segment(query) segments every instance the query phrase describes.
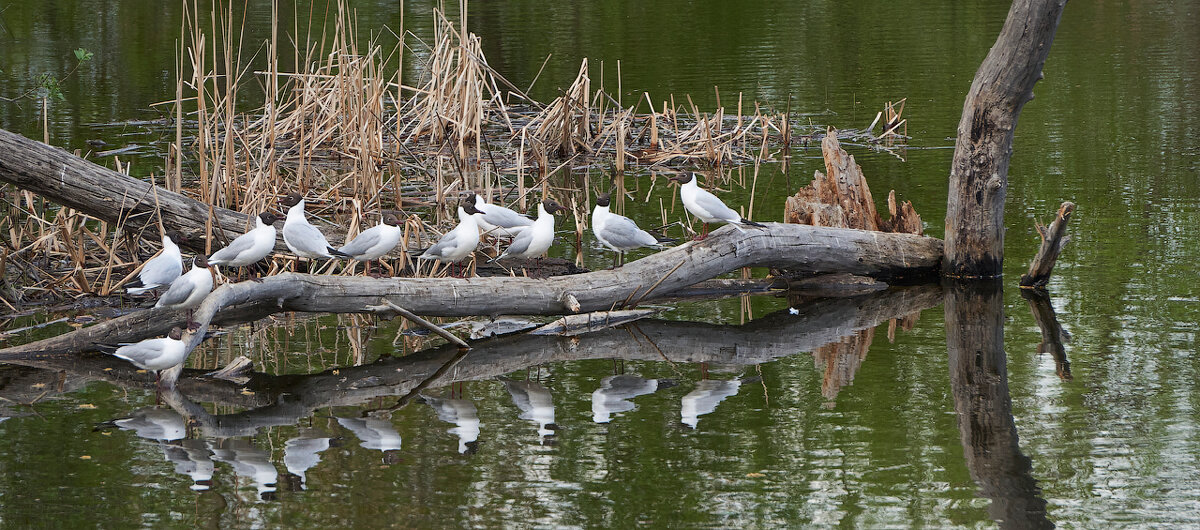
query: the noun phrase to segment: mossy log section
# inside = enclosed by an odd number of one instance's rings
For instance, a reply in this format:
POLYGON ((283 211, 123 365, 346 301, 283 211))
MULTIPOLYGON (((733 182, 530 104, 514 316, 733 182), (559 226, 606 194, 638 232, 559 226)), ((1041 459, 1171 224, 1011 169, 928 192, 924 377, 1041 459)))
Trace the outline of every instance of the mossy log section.
POLYGON ((1002 275, 1004 234, 1003 215, 1006 195, 1008 171, 1017 119, 1024 105, 1033 98, 1033 86, 1040 79, 1066 0, 1014 0, 997 40, 978 69, 966 99, 958 128, 950 175, 946 227, 946 252, 941 274, 949 277, 966 278, 996 278, 1002 275))
MULTIPOLYGON (((172 192, 142 180, 105 168, 60 149, 0 128, 0 181, 37 194, 52 202, 74 209, 113 225, 122 223, 126 232, 138 234, 154 242, 159 241, 157 206, 161 212, 161 222, 166 230, 177 230, 185 236, 182 246, 197 252, 204 252, 210 208, 205 204, 179 193, 172 192)), ((241 234, 251 225, 249 216, 229 209, 213 207, 211 216, 213 233, 217 241, 229 241, 241 234)), ((330 239, 339 241, 345 238, 330 230, 330 239)), ((281 240, 277 244, 277 251, 287 251, 281 240)))
POLYGON ((1041 245, 1037 254, 1031 262, 1028 272, 1020 278, 1020 286, 1025 289, 1036 288, 1044 288, 1049 281, 1054 266, 1061 251, 1071 239, 1066 233, 1067 225, 1075 208, 1075 204, 1068 201, 1062 203, 1054 221, 1047 227, 1039 223, 1034 225, 1041 238, 1041 245))

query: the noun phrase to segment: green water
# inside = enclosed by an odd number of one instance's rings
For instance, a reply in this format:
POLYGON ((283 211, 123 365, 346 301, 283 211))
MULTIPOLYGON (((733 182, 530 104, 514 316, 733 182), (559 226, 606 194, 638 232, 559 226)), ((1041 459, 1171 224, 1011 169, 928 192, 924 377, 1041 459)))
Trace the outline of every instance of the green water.
MULTIPOLYGON (((280 321, 215 339, 192 366, 209 369, 240 353, 251 356, 265 373, 357 377, 327 394, 339 398, 288 408, 316 392, 277 397, 294 380, 263 377, 241 386, 186 397, 218 418, 189 428, 185 440, 154 441, 120 429, 93 430, 94 425, 155 404, 153 393, 127 387, 118 376, 11 367, 0 370, 0 395, 31 407, 4 402, 0 431, 0 520, 7 526, 389 526, 772 527, 1029 526, 1049 521, 1064 527, 1193 526, 1200 524, 1200 451, 1197 347, 1200 192, 1200 33, 1193 28, 1199 4, 1073 2, 1067 7, 1034 101, 1026 106, 1017 128, 1007 205, 1006 275, 1001 303, 1006 363, 980 356, 996 377, 965 380, 951 374, 963 351, 947 347, 946 309, 935 305, 889 342, 887 322, 874 326, 868 352, 830 369, 812 341, 855 332, 856 305, 796 304, 817 312, 788 315, 786 300, 758 296, 745 316, 738 300, 686 304, 625 335, 515 344, 484 342, 423 393, 433 396, 463 395, 477 409, 478 431, 441 420, 432 406, 414 400, 390 413, 371 412, 402 439, 398 452, 364 447, 365 438, 337 420, 392 406, 450 357, 442 350, 374 361, 424 348, 426 340, 396 335, 396 324, 362 328, 346 317, 280 321), (1073 379, 1059 378, 1052 355, 1039 353, 1040 329, 1014 286, 1038 243, 1032 220, 1046 220, 1064 199, 1078 204, 1069 244, 1049 285, 1058 320, 1071 336, 1065 347, 1073 379), (592 394, 614 372, 679 383, 632 399, 636 407, 597 424, 592 394), (553 397, 556 430, 543 438, 495 375, 538 379, 553 397), (254 461, 263 480, 286 472, 285 445, 301 435, 336 439, 307 472, 303 490, 294 479, 256 487, 254 461), (683 399, 699 386, 703 371, 712 380, 750 379, 692 426, 683 423, 683 399), (219 462, 202 490, 163 455, 185 449, 219 462), (968 403, 994 407, 1000 414, 959 417, 968 403), (403 385, 368 396, 392 374, 410 374, 403 385), (1015 427, 1015 445, 1002 436, 976 444, 980 435, 1015 427), (831 371, 853 384, 822 388, 831 371), (381 372, 349 367, 372 362, 381 372), (678 320, 712 323, 686 328, 678 320)), ((568 3, 512 2, 472 3, 468 27, 481 35, 489 63, 519 87, 528 86, 552 53, 531 93, 545 101, 572 80, 583 57, 590 58, 595 85, 617 91, 617 60, 623 101, 688 94, 703 109, 735 105, 737 96, 812 116, 813 123, 864 128, 885 102, 907 97, 910 142, 902 157, 851 146, 880 200, 890 188, 914 203, 930 235, 941 237, 952 143, 965 91, 1007 14, 1003 3, 893 2, 744 4, 724 2, 568 3)), ((148 105, 174 97, 172 70, 179 6, 170 3, 52 1, 9 4, 0 17, 0 97, 20 95, 38 73, 70 71, 76 46, 97 54, 66 82, 49 118, 52 144, 83 150, 87 139, 148 144, 147 154, 161 152, 153 134, 137 127, 90 125, 161 117, 148 105)), ((787 175, 764 165, 755 197, 756 219, 781 218, 783 197, 822 167, 818 152, 799 150, 787 175)), ((42 131, 36 104, 0 102, 0 126, 40 139, 42 131)), ((400 5, 356 1, 363 32, 399 25, 400 5)), ((432 5, 405 2, 405 28, 428 40, 432 5)), ((267 35, 268 9, 247 12, 253 48, 267 35)), ((626 213, 646 223, 658 216, 657 207, 628 203, 626 213)), ((419 75, 420 48, 411 38, 405 73, 419 75)), ((68 329, 62 325, 7 339, 21 342, 68 329)), ((153 172, 162 159, 136 158, 141 174, 153 172)), ((589 264, 603 264, 607 256, 589 249, 589 264)), ((730 201, 746 201, 749 190, 733 189, 730 201)))

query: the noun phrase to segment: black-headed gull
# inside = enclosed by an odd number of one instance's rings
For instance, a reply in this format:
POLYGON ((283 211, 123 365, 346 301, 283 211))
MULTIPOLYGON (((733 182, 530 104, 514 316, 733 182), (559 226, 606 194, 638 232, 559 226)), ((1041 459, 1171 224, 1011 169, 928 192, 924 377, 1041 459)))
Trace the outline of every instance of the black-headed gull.
POLYGON ((627 217, 610 212, 610 194, 603 193, 597 196, 596 205, 592 213, 591 220, 592 231, 597 240, 607 247, 617 252, 619 257, 623 257, 625 252, 642 247, 661 246, 661 242, 653 235, 646 231, 639 228, 634 221, 627 217))
POLYGON ((283 235, 285 243, 290 250, 299 257, 314 259, 321 258, 350 257, 330 245, 324 235, 318 228, 307 221, 305 210, 305 200, 298 192, 291 192, 280 200, 281 204, 289 207, 283 230, 283 235))
POLYGON ((478 213, 477 216, 480 230, 496 237, 512 237, 517 235, 534 224, 534 220, 528 217, 503 206, 488 203, 482 195, 474 194, 474 199, 470 199, 478 213))
POLYGON ((144 264, 137 279, 125 284, 126 291, 131 294, 137 294, 160 287, 164 287, 169 285, 182 274, 182 257, 177 242, 182 240, 182 236, 176 232, 170 232, 162 236, 162 252, 144 264))
POLYGON ((458 208, 459 224, 453 229, 442 236, 437 243, 429 248, 417 258, 427 260, 435 260, 445 263, 455 263, 471 255, 479 244, 479 231, 477 218, 474 214, 478 212, 470 202, 463 202, 458 208))
POLYGON ((538 217, 531 226, 524 230, 515 237, 509 247, 500 255, 492 260, 493 261, 509 258, 537 258, 545 254, 553 242, 554 236, 554 215, 566 209, 552 199, 544 199, 538 206, 538 217))
POLYGON ((192 268, 185 274, 176 279, 168 290, 158 300, 155 307, 189 309, 188 320, 189 330, 193 325, 191 318, 191 311, 200 305, 206 296, 213 290, 213 279, 209 269, 206 256, 200 253, 193 258, 192 268))
POLYGON ((278 217, 271 213, 263 213, 255 218, 256 227, 233 240, 230 244, 214 253, 208 259, 209 265, 231 267, 243 267, 256 263, 270 254, 275 246, 277 231, 273 224, 277 221, 278 217))
POLYGON ((361 232, 349 243, 343 246, 338 250, 358 261, 366 263, 369 268, 369 261, 378 259, 393 249, 399 242, 403 234, 403 229, 399 227, 399 220, 394 214, 388 213, 383 215, 381 224, 361 232))
POLYGON ((148 339, 135 343, 122 345, 114 351, 113 355, 127 361, 144 370, 158 372, 183 363, 187 356, 186 345, 182 338, 182 329, 178 327, 173 327, 167 337, 148 339))
POLYGON ((703 222, 703 233, 695 239, 702 240, 708 236, 708 222, 721 222, 730 224, 740 231, 744 231, 739 225, 745 225, 757 227, 766 227, 763 225, 743 218, 736 211, 724 204, 721 200, 711 193, 699 187, 695 173, 690 172, 669 177, 669 179, 680 184, 681 198, 686 210, 703 222))

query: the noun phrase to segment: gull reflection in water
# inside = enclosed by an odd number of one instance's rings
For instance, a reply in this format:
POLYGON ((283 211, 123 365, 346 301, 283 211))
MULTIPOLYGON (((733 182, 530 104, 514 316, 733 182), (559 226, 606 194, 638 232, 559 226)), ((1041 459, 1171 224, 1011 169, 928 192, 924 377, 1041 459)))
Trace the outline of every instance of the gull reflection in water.
POLYGON ((634 409, 635 405, 629 400, 642 395, 653 393, 660 389, 675 386, 675 381, 664 379, 645 379, 637 376, 621 374, 606 377, 601 380, 601 385, 592 395, 592 402, 593 420, 597 423, 608 423, 614 413, 626 412, 634 409))
POLYGON ((192 478, 193 484, 190 488, 197 491, 207 490, 212 486, 215 469, 215 464, 212 459, 212 453, 203 440, 188 439, 173 443, 165 443, 161 445, 165 458, 174 465, 174 472, 192 478))
POLYGON ((166 441, 183 439, 186 435, 186 420, 177 412, 169 408, 147 407, 133 412, 129 417, 115 419, 97 426, 95 430, 99 430, 114 426, 124 430, 131 430, 139 437, 151 440, 166 441))
POLYGON ((455 424, 455 427, 446 431, 458 436, 459 442, 458 450, 460 454, 474 454, 478 447, 477 439, 480 432, 480 423, 475 405, 469 400, 458 398, 441 398, 422 395, 423 400, 436 411, 438 418, 445 422, 455 424))
POLYGON ((360 447, 383 451, 385 461, 390 461, 394 453, 401 449, 401 437, 389 420, 371 417, 364 418, 337 418, 339 425, 351 431, 360 441, 360 447))
POLYGON ((696 428, 700 416, 713 412, 724 399, 736 395, 743 382, 742 380, 710 380, 706 379, 698 382, 696 388, 682 398, 681 407, 682 422, 692 428, 696 428))
POLYGON ((331 438, 322 436, 315 432, 306 432, 285 442, 284 455, 284 464, 289 474, 295 478, 295 489, 303 489, 306 481, 306 472, 317 465, 320 461, 320 453, 328 449, 331 445, 331 438))
POLYGON ((266 451, 256 447, 246 440, 235 439, 210 441, 209 445, 213 460, 230 464, 236 475, 253 481, 261 500, 273 500, 275 496, 276 486, 278 479, 278 471, 270 460, 270 454, 266 451))
POLYGON ((538 434, 540 438, 554 435, 557 428, 555 421, 555 413, 551 394, 547 388, 539 383, 532 381, 518 381, 507 379, 501 379, 521 413, 518 417, 538 424, 538 434))

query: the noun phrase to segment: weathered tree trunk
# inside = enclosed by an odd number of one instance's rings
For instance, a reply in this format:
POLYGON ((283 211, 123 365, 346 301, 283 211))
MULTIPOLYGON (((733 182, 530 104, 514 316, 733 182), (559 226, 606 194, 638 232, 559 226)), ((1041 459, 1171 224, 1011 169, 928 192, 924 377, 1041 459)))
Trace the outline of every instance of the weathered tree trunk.
MULTIPOLYGON (((161 210, 161 220, 165 229, 181 231, 187 240, 182 245, 199 253, 205 250, 206 223, 209 218, 209 207, 202 202, 100 166, 62 150, 0 128, 0 180, 33 192, 55 203, 78 210, 98 219, 114 224, 123 222, 127 232, 144 233, 149 240, 158 241, 156 206, 161 210)), ((213 208, 212 229, 218 240, 228 241, 244 232, 250 225, 248 215, 222 208, 213 208)), ((280 241, 276 247, 281 251, 287 249, 280 241)))
POLYGON ((1028 273, 1022 276, 1020 280, 1020 286, 1024 288, 1044 288, 1048 282, 1054 266, 1059 255, 1070 239, 1066 232, 1067 225, 1075 207, 1074 203, 1068 201, 1061 204, 1055 219, 1048 228, 1038 222, 1035 226, 1042 240, 1038 253, 1031 262, 1028 273))
POLYGON ((944 276, 966 278, 993 278, 1001 276, 1004 238, 1003 214, 1014 131, 1021 108, 1033 98, 1033 86, 1039 79, 1064 7, 1067 0, 1015 0, 998 38, 977 72, 966 100, 957 133, 956 145, 951 167, 946 226, 945 260, 942 269, 944 276))
POLYGON ((1052 528, 1053 524, 1047 519, 1046 503, 1032 474, 1032 461, 1021 452, 1011 406, 1004 346, 1004 312, 1002 288, 999 282, 954 282, 945 286, 944 309, 951 385, 965 459, 970 474, 980 487, 980 495, 991 500, 988 512, 1001 528, 1052 528))
MULTIPOLYGON (((741 231, 723 226, 703 242, 689 242, 611 270, 542 279, 497 277, 493 278, 385 278, 326 276, 287 273, 269 277, 261 281, 222 285, 210 294, 194 314, 202 329, 190 335, 189 350, 198 344, 210 320, 226 308, 252 304, 280 311, 351 313, 385 312, 372 308, 386 300, 413 313, 426 316, 555 315, 630 307, 647 300, 671 296, 686 287, 742 267, 766 266, 811 273, 848 271, 859 275, 876 277, 917 276, 934 272, 941 258, 941 240, 921 236, 771 223, 766 228, 741 231)), ((153 328, 178 324, 181 314, 157 309, 147 317, 124 317, 42 341, 0 351, 0 358, 42 351, 76 351, 95 342, 129 341, 153 328), (124 319, 136 319, 138 328, 124 319)))

